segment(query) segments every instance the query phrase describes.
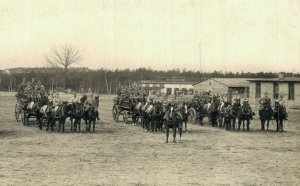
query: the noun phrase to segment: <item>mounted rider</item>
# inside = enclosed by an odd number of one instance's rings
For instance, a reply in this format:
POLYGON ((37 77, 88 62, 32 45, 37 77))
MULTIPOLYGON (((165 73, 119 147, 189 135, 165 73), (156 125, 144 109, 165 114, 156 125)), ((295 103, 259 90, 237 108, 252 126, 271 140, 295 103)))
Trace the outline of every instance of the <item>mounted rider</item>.
POLYGON ((241 98, 237 90, 234 92, 234 94, 232 98, 232 103, 235 104, 240 104, 241 100, 241 98))
POLYGON ((264 98, 263 96, 259 101, 260 106, 259 110, 263 110, 266 106, 271 106, 271 99, 272 98, 268 97, 268 92, 265 92, 264 94, 264 98))
POLYGON ((280 99, 276 100, 275 103, 277 103, 282 106, 284 114, 285 114, 285 118, 283 119, 287 120, 288 116, 287 109, 286 110, 287 107, 285 99, 284 101, 284 96, 282 95, 280 95, 280 99))
POLYGON ((248 111, 250 114, 252 120, 253 118, 253 114, 252 109, 249 103, 249 101, 246 97, 243 101, 241 108, 242 111, 248 111))
POLYGON ((87 109, 91 107, 95 109, 96 115, 97 120, 99 120, 98 104, 97 103, 95 99, 96 98, 94 98, 92 93, 90 93, 89 95, 88 93, 88 97, 87 99, 84 103, 84 105, 85 111, 89 110, 87 109))
POLYGON ((54 95, 52 102, 52 106, 54 113, 56 113, 61 105, 62 105, 62 101, 59 96, 59 94, 57 91, 54 95))

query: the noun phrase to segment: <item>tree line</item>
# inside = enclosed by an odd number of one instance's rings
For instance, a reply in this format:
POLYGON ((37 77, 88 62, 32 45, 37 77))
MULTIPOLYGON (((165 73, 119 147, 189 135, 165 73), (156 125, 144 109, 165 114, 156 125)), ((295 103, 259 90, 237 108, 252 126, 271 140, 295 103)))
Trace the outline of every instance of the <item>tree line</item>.
MULTIPOLYGON (((9 90, 13 91, 17 91, 19 85, 25 77, 27 82, 34 78, 40 80, 47 89, 55 89, 59 91, 63 91, 66 89, 71 89, 77 91, 81 89, 86 90, 91 87, 96 92, 102 94, 115 94, 119 82, 123 85, 128 85, 135 82, 142 81, 169 81, 176 80, 187 81, 197 83, 210 78, 277 78, 279 73, 269 72, 260 72, 256 73, 248 72, 224 72, 222 71, 206 72, 195 71, 183 69, 163 70, 156 70, 149 68, 127 69, 101 69, 93 70, 86 68, 70 68, 66 73, 65 69, 54 67, 49 68, 46 67, 42 68, 15 68, 9 69, 9 74, 4 71, 0 71, 0 90, 5 91, 9 90)), ((299 73, 295 74, 291 73, 285 73, 285 77, 300 77, 299 73)))

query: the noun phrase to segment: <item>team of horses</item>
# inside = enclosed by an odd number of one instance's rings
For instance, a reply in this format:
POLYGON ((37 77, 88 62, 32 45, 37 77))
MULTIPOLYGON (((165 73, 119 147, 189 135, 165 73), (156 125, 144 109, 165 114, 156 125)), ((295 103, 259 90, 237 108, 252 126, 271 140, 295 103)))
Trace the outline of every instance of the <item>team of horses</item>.
MULTIPOLYGON (((159 101, 154 103, 150 102, 146 103, 143 99, 131 100, 132 116, 132 122, 135 126, 139 120, 143 129, 147 131, 155 132, 160 131, 166 133, 166 143, 168 143, 169 131, 171 128, 173 132, 173 142, 176 142, 176 134, 178 130, 181 139, 183 129, 187 132, 187 125, 188 121, 194 123, 199 122, 201 126, 205 117, 207 117, 212 127, 216 127, 223 128, 228 131, 233 130, 233 131, 237 130, 250 131, 250 124, 255 114, 252 110, 251 106, 248 104, 241 103, 240 98, 232 103, 228 102, 223 102, 216 98, 212 98, 211 100, 202 100, 187 102, 178 105, 170 104, 163 104, 159 101)), ((259 112, 261 124, 261 130, 265 130, 265 123, 267 123, 267 131, 269 128, 269 123, 273 118, 277 124, 277 132, 283 132, 283 122, 286 114, 282 105, 275 103, 275 107, 267 106, 263 107, 259 112)))
MULTIPOLYGON (((85 121, 86 127, 86 131, 91 132, 95 132, 95 126, 97 117, 96 112, 97 108, 92 105, 86 105, 84 104, 88 97, 84 95, 80 100, 80 102, 76 103, 70 103, 65 101, 61 104, 55 107, 49 101, 47 97, 41 97, 38 99, 29 101, 22 109, 24 114, 23 119, 23 124, 29 126, 29 118, 35 118, 39 128, 41 130, 43 129, 43 125, 46 125, 46 132, 51 131, 53 132, 57 122, 58 124, 58 132, 65 133, 65 124, 67 119, 69 119, 71 124, 71 131, 76 132, 81 132, 81 120, 85 121)), ((99 97, 95 97, 96 101, 99 101, 99 97)))

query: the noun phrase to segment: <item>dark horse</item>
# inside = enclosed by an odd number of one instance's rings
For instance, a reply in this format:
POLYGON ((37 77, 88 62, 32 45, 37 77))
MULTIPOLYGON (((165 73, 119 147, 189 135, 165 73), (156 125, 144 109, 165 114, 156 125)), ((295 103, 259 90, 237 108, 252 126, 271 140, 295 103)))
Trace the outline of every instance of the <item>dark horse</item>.
POLYGON ((217 126, 218 122, 219 111, 218 108, 220 104, 220 101, 215 98, 214 98, 212 103, 208 109, 209 119, 211 123, 212 127, 213 127, 217 126))
POLYGON ((165 119, 166 135, 166 143, 168 143, 169 131, 170 127, 173 131, 173 143, 177 142, 176 141, 176 129, 178 128, 180 136, 180 140, 181 140, 182 132, 182 120, 176 111, 175 111, 173 106, 170 106, 170 107, 167 112, 164 118, 165 119))
POLYGON ((54 131, 54 126, 56 122, 57 120, 59 124, 58 131, 59 133, 62 130, 63 133, 65 129, 65 122, 66 118, 65 107, 67 103, 68 102, 63 102, 63 103, 51 109, 51 111, 49 115, 47 126, 46 132, 48 132, 51 125, 51 131, 54 131))
POLYGON ((51 106, 49 105, 49 101, 47 97, 43 97, 39 100, 38 105, 38 107, 37 107, 35 115, 36 117, 36 121, 37 121, 39 125, 39 129, 42 130, 43 125, 43 121, 47 121, 51 112, 51 106))
POLYGON ((264 132, 265 128, 265 124, 267 121, 267 131, 269 128, 269 123, 271 119, 272 121, 273 113, 273 112, 272 108, 270 104, 267 104, 263 106, 264 107, 260 109, 259 112, 261 123, 261 130, 263 130, 264 132))
POLYGON ((78 132, 80 132, 80 126, 81 118, 83 114, 83 104, 81 103, 68 103, 65 108, 66 117, 69 117, 71 122, 71 131, 78 132))
POLYGON ((238 129, 239 131, 242 123, 243 125, 243 132, 245 129, 245 121, 247 126, 247 131, 250 131, 250 120, 253 118, 251 117, 255 114, 252 111, 252 110, 249 104, 245 104, 247 105, 242 105, 239 116, 239 122, 238 120, 239 124, 238 129))
MULTIPOLYGON (((91 131, 91 124, 93 124, 93 132, 95 132, 95 127, 97 116, 97 108, 95 106, 91 105, 88 105, 90 106, 84 108, 83 114, 82 117, 85 121, 86 125, 86 131, 92 132, 91 131)), ((83 96, 80 100, 80 101, 83 105, 87 99, 87 96, 85 96, 87 95, 83 96)))
POLYGON ((240 99, 238 99, 233 103, 232 108, 232 129, 235 130, 235 126, 236 122, 239 117, 241 109, 240 99))
POLYGON ((164 114, 163 110, 163 106, 162 103, 158 102, 159 103, 155 103, 153 108, 151 112, 149 113, 150 119, 150 121, 149 126, 151 131, 153 132, 157 132, 157 129, 161 131, 162 131, 163 121, 164 114))
POLYGON ((274 118, 276 121, 277 127, 276 131, 279 132, 283 132, 283 121, 287 116, 286 110, 283 105, 282 105, 277 102, 275 102, 274 114, 274 118))
POLYGON ((185 131, 187 131, 187 125, 189 114, 189 106, 184 102, 181 107, 180 110, 180 112, 182 116, 182 122, 184 123, 185 127, 185 131))

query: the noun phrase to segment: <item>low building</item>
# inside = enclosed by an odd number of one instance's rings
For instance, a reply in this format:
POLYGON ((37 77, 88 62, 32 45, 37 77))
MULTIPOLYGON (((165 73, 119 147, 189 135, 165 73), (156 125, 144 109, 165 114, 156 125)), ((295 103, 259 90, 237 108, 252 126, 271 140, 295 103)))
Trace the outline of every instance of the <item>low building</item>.
POLYGON ((167 95, 173 95, 177 92, 180 92, 184 94, 192 94, 193 92, 193 84, 196 82, 178 81, 172 81, 174 82, 168 81, 141 81, 136 83, 139 87, 141 87, 149 93, 157 92, 163 93, 167 95))
POLYGON ((249 99, 250 103, 255 104, 257 104, 260 98, 263 97, 265 92, 268 92, 268 96, 272 99, 272 103, 282 95, 288 107, 299 107, 300 105, 300 78, 291 77, 287 77, 285 78, 282 76, 278 78, 264 79, 257 79, 249 80, 250 84, 250 90, 249 99))
POLYGON ((211 94, 216 95, 227 95, 230 101, 234 92, 238 91, 238 94, 242 97, 249 97, 249 88, 250 84, 247 78, 211 78, 204 81, 193 85, 193 87, 194 91, 199 93, 206 92, 211 92, 211 94))

